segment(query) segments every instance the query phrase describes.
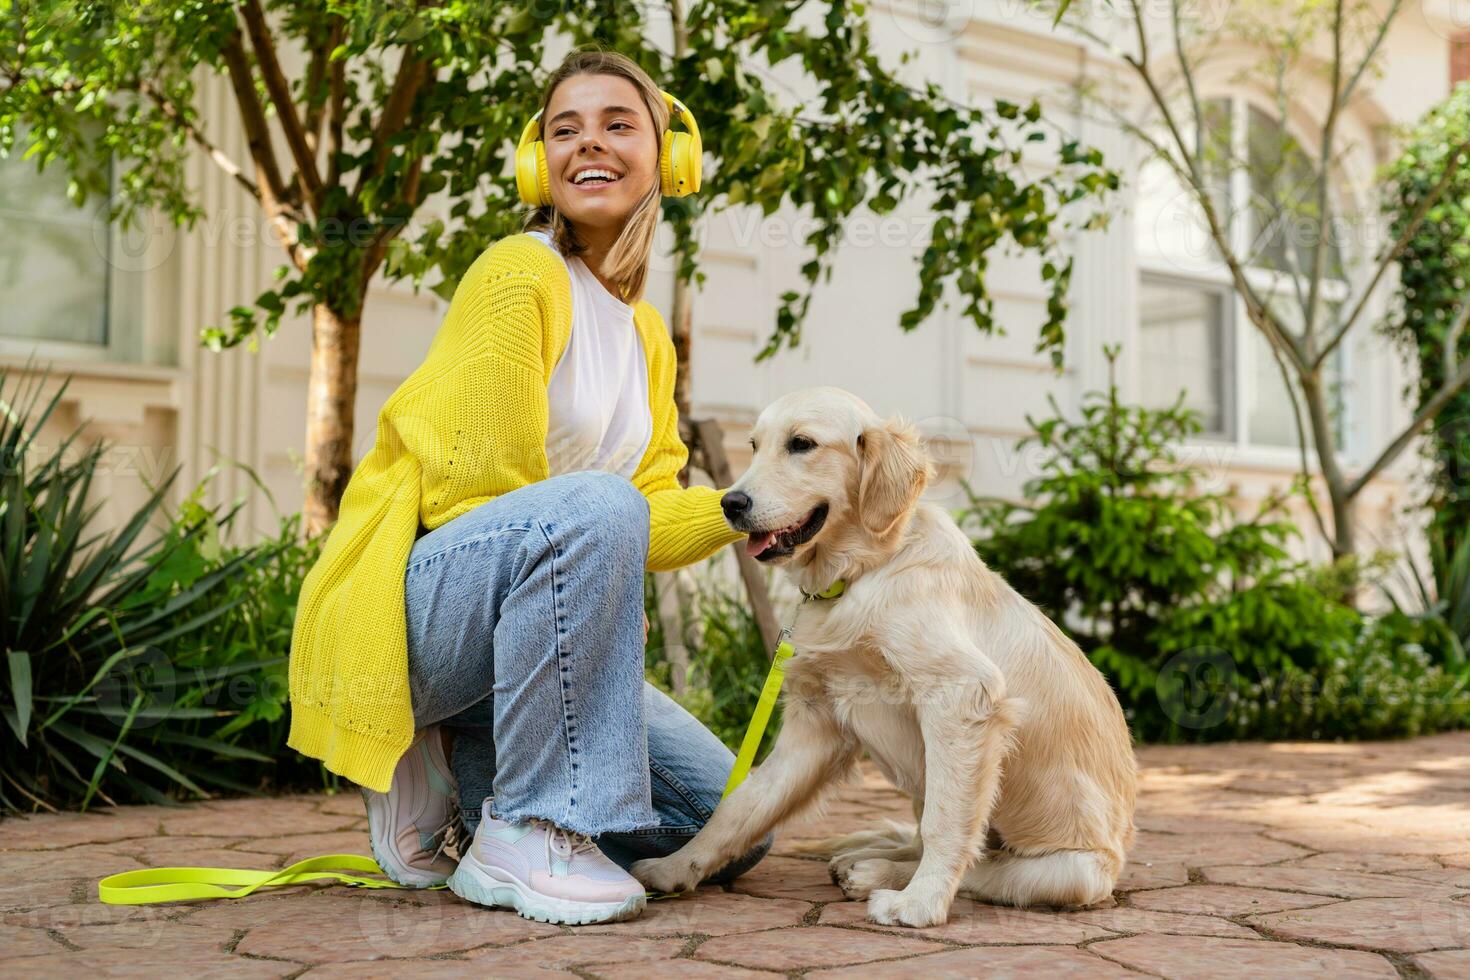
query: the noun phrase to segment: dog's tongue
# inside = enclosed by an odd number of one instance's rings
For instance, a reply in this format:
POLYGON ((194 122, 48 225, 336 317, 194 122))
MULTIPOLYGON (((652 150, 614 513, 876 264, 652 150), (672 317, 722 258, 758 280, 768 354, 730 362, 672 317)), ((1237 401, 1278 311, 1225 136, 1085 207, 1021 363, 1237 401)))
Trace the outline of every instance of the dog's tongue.
POLYGON ((750 534, 747 543, 746 549, 749 556, 754 557, 758 556, 769 547, 774 536, 774 532, 764 532, 759 534, 755 533, 750 534))

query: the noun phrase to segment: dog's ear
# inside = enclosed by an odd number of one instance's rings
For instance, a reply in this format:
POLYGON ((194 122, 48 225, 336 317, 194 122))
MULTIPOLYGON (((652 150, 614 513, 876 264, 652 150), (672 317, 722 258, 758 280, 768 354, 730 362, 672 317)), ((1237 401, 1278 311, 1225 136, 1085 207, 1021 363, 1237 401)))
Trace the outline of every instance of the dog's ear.
POLYGON ((859 520, 868 531, 880 537, 888 533, 897 521, 914 506, 932 474, 932 465, 920 442, 917 430, 899 420, 890 420, 884 423, 867 427, 858 439, 862 462, 857 504, 859 520))

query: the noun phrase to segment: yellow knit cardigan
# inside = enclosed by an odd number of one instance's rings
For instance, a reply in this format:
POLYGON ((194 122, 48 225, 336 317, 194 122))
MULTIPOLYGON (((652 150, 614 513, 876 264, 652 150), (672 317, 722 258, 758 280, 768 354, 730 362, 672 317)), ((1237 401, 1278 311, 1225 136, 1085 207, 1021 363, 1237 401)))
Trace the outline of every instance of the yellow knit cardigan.
MULTIPOLYGON (((304 579, 294 625, 289 671, 292 718, 288 745, 361 785, 384 792, 415 731, 408 684, 405 573, 420 524, 429 531, 508 491, 547 478, 548 383, 572 332, 571 285, 563 259, 543 243, 525 234, 499 240, 478 257, 461 281, 424 362, 392 395, 379 412, 375 445, 355 470, 343 494, 339 514, 319 559, 304 579)), ((631 481, 650 502, 649 570, 669 570, 703 559, 739 537, 723 521, 717 489, 697 486, 682 489, 676 478, 688 457, 679 435, 673 393, 676 359, 663 319, 648 302, 639 302, 634 317, 647 363, 652 432, 649 446, 631 481)))

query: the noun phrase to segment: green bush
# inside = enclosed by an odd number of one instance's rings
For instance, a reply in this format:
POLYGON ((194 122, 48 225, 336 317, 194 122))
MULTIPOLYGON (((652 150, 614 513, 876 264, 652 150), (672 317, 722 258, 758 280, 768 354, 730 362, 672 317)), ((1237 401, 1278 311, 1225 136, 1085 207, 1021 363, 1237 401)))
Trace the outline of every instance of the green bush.
MULTIPOLYGON (((1466 285, 1470 280, 1470 167, 1460 166, 1409 241, 1398 262, 1399 285, 1398 302, 1383 327, 1412 367, 1407 393, 1420 408, 1447 380, 1444 348, 1466 296, 1466 285)), ((1388 171, 1390 193, 1385 195, 1384 209, 1392 241, 1398 238, 1428 192, 1444 178, 1452 149, 1470 139, 1470 83, 1461 83, 1409 133, 1403 153, 1388 171)), ((1464 531, 1470 527, 1470 389, 1461 389, 1429 424, 1424 445, 1431 467, 1431 491, 1429 500, 1434 526, 1443 538, 1442 559, 1450 559, 1469 536, 1464 531)), ((1455 346, 1460 362, 1470 357, 1470 329, 1461 333, 1455 346)))
POLYGON ((206 786, 242 790, 236 766, 268 764, 269 753, 246 745, 242 732, 273 709, 258 698, 239 711, 218 704, 222 692, 279 669, 286 649, 249 630, 251 623, 269 624, 278 641, 281 616, 289 622, 293 602, 258 616, 260 602, 283 601, 263 580, 282 571, 284 548, 221 549, 217 532, 233 518, 199 506, 200 487, 172 526, 141 544, 145 529, 156 522, 176 469, 121 528, 106 534, 90 533, 99 506, 85 503, 107 448, 99 442, 68 458, 80 430, 46 453, 37 438, 67 387, 65 382, 44 406, 40 405, 45 372, 9 391, 9 374, 0 369, 0 645, 6 658, 0 677, 0 812, 89 805, 93 800, 166 802, 179 793, 207 796, 206 786), (231 723, 242 714, 251 720, 231 731, 231 723))
POLYGON ((1223 735, 1234 738, 1369 739, 1416 735, 1464 726, 1470 717, 1465 673, 1448 671, 1426 651, 1442 639, 1434 625, 1395 612, 1361 622, 1347 645, 1324 650, 1313 670, 1292 668, 1273 674, 1265 674, 1228 693, 1232 699, 1223 735))
MULTIPOLYGON (((335 787, 339 781, 319 764, 285 747, 289 727, 287 663, 296 604, 302 582, 319 555, 325 536, 302 541, 299 514, 277 515, 277 535, 245 547, 221 543, 240 508, 239 503, 219 519, 200 502, 216 472, 212 469, 180 507, 166 536, 179 542, 172 561, 149 580, 150 593, 138 596, 141 604, 161 601, 170 591, 185 590, 222 567, 234 565, 238 571, 199 600, 202 608, 222 607, 224 614, 173 638, 161 651, 179 679, 175 703, 179 708, 211 710, 213 717, 194 721, 189 742, 174 749, 180 764, 217 789, 240 792, 335 787), (188 536, 184 530, 197 524, 205 528, 204 535, 188 536)), ((241 467, 274 507, 270 492, 249 468, 241 467)))
POLYGON ((1289 558, 1285 547, 1296 532, 1284 513, 1285 498, 1271 497, 1251 517, 1238 518, 1227 495, 1202 489, 1199 469, 1180 463, 1179 440, 1199 431, 1198 418, 1179 404, 1161 411, 1122 404, 1111 378, 1107 392, 1084 395, 1080 419, 1067 419, 1052 401, 1053 417, 1037 423, 1022 444, 1042 448, 1041 473, 1024 485, 1025 505, 973 497, 963 519, 975 532, 977 550, 987 563, 1067 631, 1114 684, 1136 737, 1150 741, 1307 737, 1365 737, 1451 727, 1470 721, 1463 671, 1445 654, 1446 632, 1436 617, 1366 619, 1344 601, 1348 589, 1369 570, 1358 566, 1315 569, 1289 558))

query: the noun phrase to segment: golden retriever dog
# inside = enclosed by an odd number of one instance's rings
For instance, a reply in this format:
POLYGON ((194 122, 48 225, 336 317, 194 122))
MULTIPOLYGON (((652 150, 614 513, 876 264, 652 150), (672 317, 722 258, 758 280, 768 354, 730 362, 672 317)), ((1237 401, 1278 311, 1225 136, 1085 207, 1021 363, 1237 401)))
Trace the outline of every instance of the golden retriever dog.
POLYGON ((649 888, 673 893, 692 887, 810 804, 850 772, 864 749, 888 779, 912 798, 919 822, 914 831, 876 831, 825 842, 833 877, 849 898, 866 898, 871 921, 920 927, 944 923, 956 894, 1008 905, 1082 906, 1108 899, 1133 835, 1136 765, 1126 721, 1108 683, 1064 632, 987 567, 947 511, 919 499, 934 469, 913 428, 880 418, 856 395, 831 387, 802 390, 780 398, 761 413, 752 434, 752 465, 721 500, 732 527, 749 533, 747 552, 763 562, 780 563, 805 593, 816 594, 842 579, 844 594, 803 603, 791 639, 797 654, 788 662, 782 727, 769 758, 719 806, 706 826, 674 855, 637 862, 631 872, 649 888))

